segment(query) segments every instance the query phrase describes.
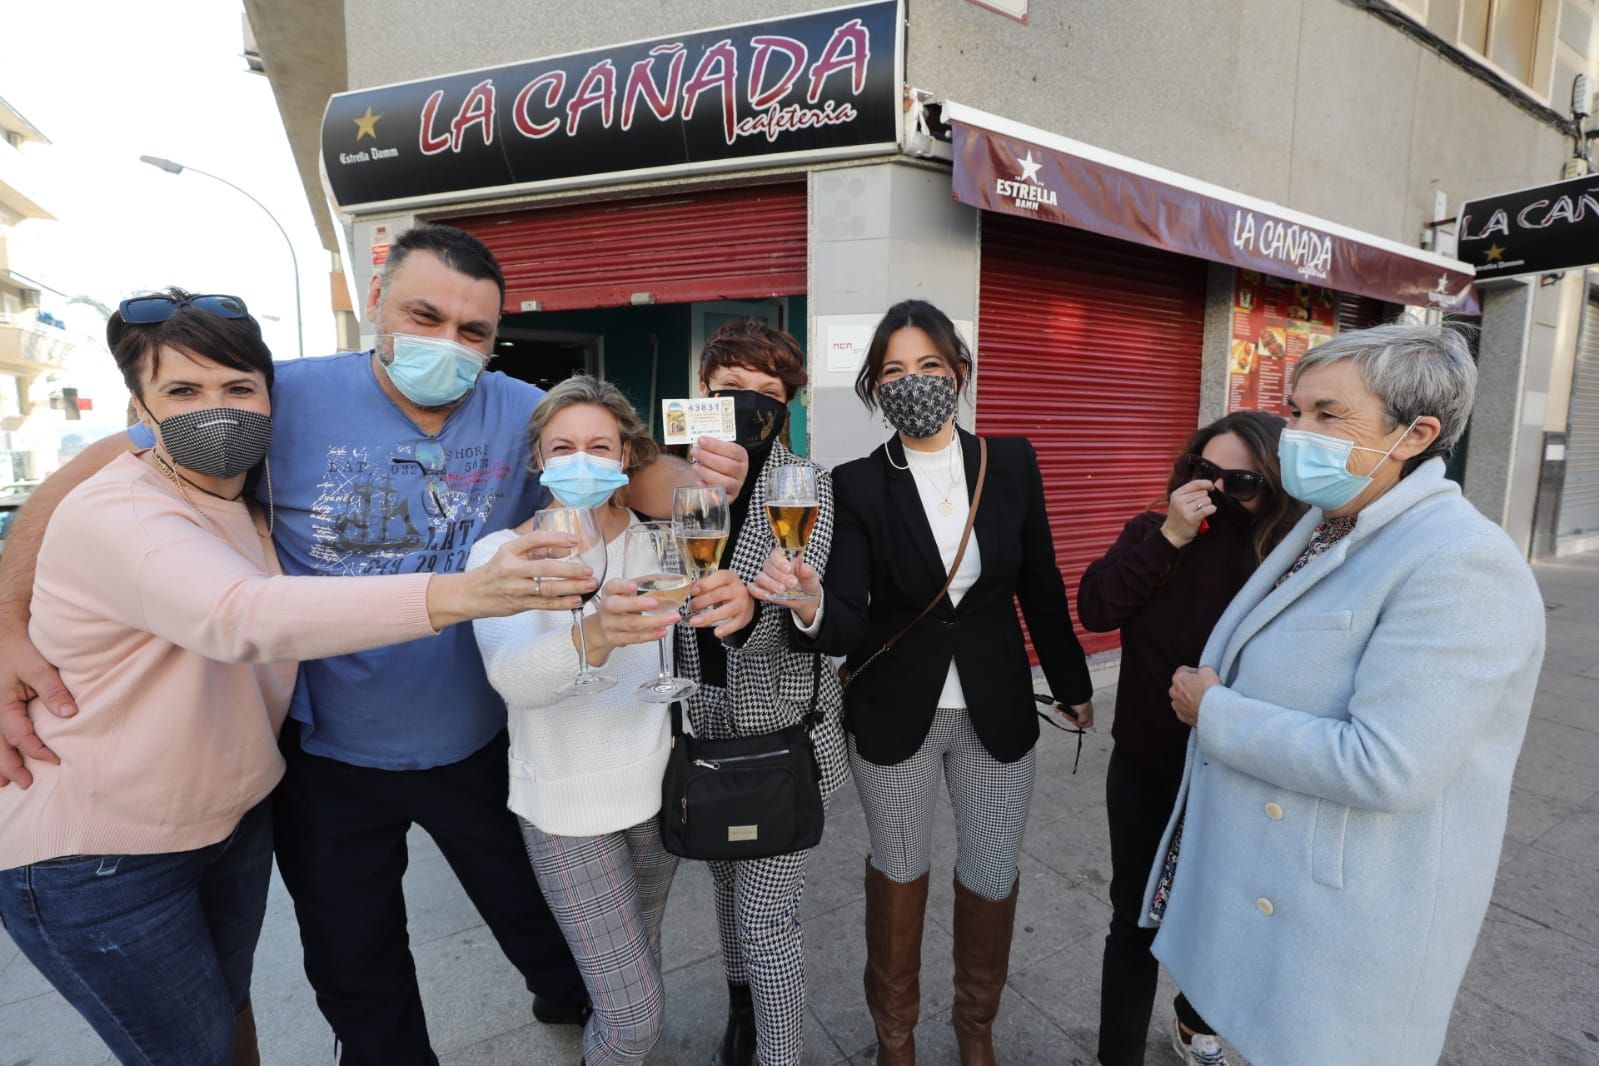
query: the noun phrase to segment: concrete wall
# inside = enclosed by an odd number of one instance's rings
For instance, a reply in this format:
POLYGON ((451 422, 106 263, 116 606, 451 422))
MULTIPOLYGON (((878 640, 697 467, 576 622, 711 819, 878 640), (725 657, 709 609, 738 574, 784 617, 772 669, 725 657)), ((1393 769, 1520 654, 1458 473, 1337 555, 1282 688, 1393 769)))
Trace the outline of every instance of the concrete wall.
MULTIPOLYGON (((827 466, 866 454, 890 435, 882 421, 868 416, 853 392, 855 370, 828 371, 825 352, 828 320, 841 316, 859 316, 862 323, 874 321, 896 302, 912 297, 931 301, 957 322, 973 322, 977 316, 978 268, 977 211, 951 201, 946 173, 899 162, 818 171, 811 175, 810 315, 811 390, 812 456, 827 466)), ((969 426, 972 413, 968 405, 963 421, 969 426)))
POLYGON ((910 0, 908 81, 921 89, 1412 245, 1432 215, 1434 189, 1446 191, 1452 208, 1465 198, 1557 178, 1565 148, 1560 134, 1380 20, 1338 0, 1235 0, 1229 3, 1182 4, 1153 0, 1033 0, 1025 26, 964 1, 910 0))
POLYGON ((1532 498, 1536 491, 1538 468, 1541 458, 1543 404, 1523 405, 1522 394, 1536 325, 1534 311, 1537 295, 1534 283, 1506 279, 1478 287, 1484 310, 1478 357, 1479 382, 1469 430, 1464 489, 1469 500, 1490 519, 1504 525, 1525 552, 1530 543, 1532 498))

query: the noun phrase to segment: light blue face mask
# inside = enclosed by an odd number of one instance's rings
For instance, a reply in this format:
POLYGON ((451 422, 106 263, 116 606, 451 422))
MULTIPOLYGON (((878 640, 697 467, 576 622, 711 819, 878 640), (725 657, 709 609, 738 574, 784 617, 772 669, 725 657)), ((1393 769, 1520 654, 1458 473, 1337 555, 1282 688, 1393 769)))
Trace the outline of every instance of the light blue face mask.
POLYGON ((1349 440, 1301 430, 1283 429, 1278 446, 1278 453, 1284 490, 1293 498, 1324 511, 1337 510, 1352 501, 1372 483, 1373 477, 1348 472, 1347 463, 1352 452, 1358 450, 1380 454, 1383 458, 1372 468, 1377 470, 1415 425, 1418 420, 1412 422, 1387 451, 1358 446, 1349 440))
POLYGON ((588 508, 602 506, 619 489, 627 485, 630 480, 620 462, 580 451, 547 458, 540 477, 541 484, 552 493, 559 502, 567 507, 588 508))
POLYGON ((423 407, 437 407, 455 403, 475 385, 487 362, 485 354, 445 338, 393 333, 392 337, 392 359, 384 365, 390 380, 406 398, 423 407))

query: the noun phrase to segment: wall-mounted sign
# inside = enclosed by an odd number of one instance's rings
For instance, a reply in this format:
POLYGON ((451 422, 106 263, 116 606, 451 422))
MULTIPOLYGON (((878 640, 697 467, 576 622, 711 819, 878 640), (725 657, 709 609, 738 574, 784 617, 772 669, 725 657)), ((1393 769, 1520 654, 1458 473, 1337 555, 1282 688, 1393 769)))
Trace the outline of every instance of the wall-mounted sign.
POLYGON ((1477 310, 1471 271, 1461 263, 1292 211, 1092 146, 946 101, 942 116, 953 126, 954 166, 952 189, 956 200, 981 208, 1071 226, 1121 239, 1309 284, 1360 294, 1389 302, 1459 312, 1477 310))
POLYGON ((1251 271, 1236 270, 1228 368, 1227 411, 1263 410, 1286 415, 1294 368, 1306 351, 1330 339, 1337 331, 1338 292, 1304 283, 1297 283, 1251 271))
POLYGON ((441 202, 535 188, 636 178, 660 172, 726 169, 753 161, 840 157, 895 150, 900 137, 902 65, 899 0, 874 2, 332 96, 322 123, 323 163, 333 195, 342 209, 441 202))
POLYGON ((1561 182, 1472 201, 1462 205, 1458 227, 1458 255, 1473 265, 1479 278, 1560 271, 1599 263, 1599 175, 1589 175, 1561 182))

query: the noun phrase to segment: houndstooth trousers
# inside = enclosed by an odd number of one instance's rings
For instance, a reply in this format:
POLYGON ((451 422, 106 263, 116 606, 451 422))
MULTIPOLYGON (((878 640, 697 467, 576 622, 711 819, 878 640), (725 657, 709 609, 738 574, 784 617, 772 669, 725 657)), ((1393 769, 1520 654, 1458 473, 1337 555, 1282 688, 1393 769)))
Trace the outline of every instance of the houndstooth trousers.
POLYGON ((524 840, 545 898, 572 951, 594 1007, 584 1033, 584 1058, 588 1066, 620 1066, 644 1062, 659 1041, 664 1015, 660 936, 662 918, 678 859, 663 849, 658 822, 654 818, 626 830, 593 837, 552 836, 519 818, 524 840))
POLYGON ((895 882, 910 882, 929 872, 934 811, 941 768, 953 807, 957 845, 956 875, 963 886, 991 901, 1009 898, 1017 877, 1017 860, 1030 807, 1037 749, 1012 763, 1000 763, 983 747, 965 708, 939 707, 920 750, 905 761, 891 765, 874 764, 858 755, 852 735, 849 739, 850 763, 869 828, 872 866, 895 882))

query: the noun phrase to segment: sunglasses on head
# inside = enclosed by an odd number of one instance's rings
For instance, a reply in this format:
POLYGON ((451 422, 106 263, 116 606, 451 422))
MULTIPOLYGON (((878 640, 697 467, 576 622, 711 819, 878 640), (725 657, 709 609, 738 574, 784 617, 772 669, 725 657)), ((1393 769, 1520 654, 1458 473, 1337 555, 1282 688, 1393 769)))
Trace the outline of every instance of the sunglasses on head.
POLYGON ((1265 486, 1265 476, 1253 471, 1224 469, 1196 454, 1189 453, 1182 456, 1178 463, 1180 476, 1187 480, 1203 480, 1214 483, 1220 479, 1224 494, 1240 502, 1247 502, 1257 497, 1265 486))
POLYGON ((217 294, 197 295, 181 298, 163 294, 128 298, 120 303, 117 314, 107 324, 108 346, 115 348, 126 325, 149 325, 169 320, 179 309, 192 307, 220 318, 229 319, 242 319, 250 316, 243 300, 235 296, 217 294))

